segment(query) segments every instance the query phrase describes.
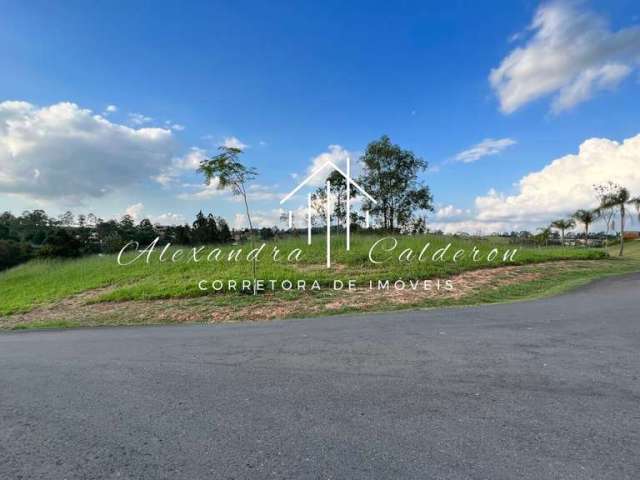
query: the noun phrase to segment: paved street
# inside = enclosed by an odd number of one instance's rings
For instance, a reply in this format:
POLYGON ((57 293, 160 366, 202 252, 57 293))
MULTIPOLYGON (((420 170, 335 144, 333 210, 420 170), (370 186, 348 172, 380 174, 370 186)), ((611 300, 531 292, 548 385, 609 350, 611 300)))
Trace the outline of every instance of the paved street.
POLYGON ((0 334, 0 479, 233 479, 256 478, 323 479, 640 479, 640 274, 601 281, 570 294, 545 300, 496 306, 213 326, 118 328, 0 334))

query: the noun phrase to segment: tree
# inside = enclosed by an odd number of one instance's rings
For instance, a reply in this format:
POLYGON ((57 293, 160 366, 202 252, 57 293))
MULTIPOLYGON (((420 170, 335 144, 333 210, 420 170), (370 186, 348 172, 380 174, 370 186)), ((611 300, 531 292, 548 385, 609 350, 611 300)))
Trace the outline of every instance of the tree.
POLYGON ((33 253, 31 246, 27 243, 23 242, 19 242, 12 240, 8 240, 0 239, 0 271, 14 266, 26 261, 32 257, 33 253))
POLYGON ((232 237, 231 232, 227 223, 226 220, 220 217, 217 217, 218 235, 220 242, 226 243, 231 241, 232 237))
POLYGON ((214 216, 210 212, 207 217, 206 236, 208 243, 214 243, 219 241, 219 233, 217 224, 214 216))
POLYGON ((575 212, 572 217, 577 221, 583 224, 585 228, 585 242, 588 247, 589 241, 589 225, 593 223, 596 219, 597 215, 596 211, 590 210, 580 209, 575 212))
POLYGON ((539 228, 539 233, 535 235, 535 239, 539 244, 543 244, 548 247, 548 242, 551 235, 551 228, 549 227, 545 227, 543 228, 539 228))
POLYGON ((192 242, 191 234, 191 230, 189 225, 179 225, 174 228, 175 236, 175 243, 181 245, 188 245, 192 242))
POLYGON ((608 252, 608 241, 609 233, 611 230, 615 231, 615 224, 614 217, 617 211, 612 207, 605 205, 605 199, 611 194, 615 193, 621 186, 610 181, 606 182, 606 183, 594 185, 594 186, 600 205, 595 211, 597 215, 605 221, 605 247, 608 252))
POLYGON ((59 223, 63 226, 68 226, 66 227, 73 225, 74 221, 74 216, 72 212, 70 211, 66 211, 66 212, 58 217, 59 221, 59 223))
POLYGON ((565 232, 566 230, 574 227, 576 222, 572 219, 559 219, 551 222, 551 226, 561 231, 561 245, 564 246, 565 232))
POLYGON ((38 253, 40 256, 51 257, 78 257, 81 253, 82 245, 83 244, 64 228, 54 228, 49 234, 45 240, 42 247, 38 253))
POLYGON ((379 202, 375 204, 369 201, 364 201, 364 207, 381 219, 383 228, 389 230, 393 230, 398 226, 403 226, 409 224, 414 211, 418 209, 433 211, 432 198, 429 188, 418 181, 418 173, 427 169, 427 162, 408 150, 404 150, 397 145, 392 144, 388 136, 384 135, 378 140, 370 143, 361 158, 365 171, 359 180, 364 188, 379 202))
POLYGON ((147 245, 151 243, 157 236, 156 230, 150 220, 145 218, 146 219, 142 219, 138 226, 137 230, 136 239, 140 245, 147 245))
MULTIPOLYGON (((332 216, 335 220, 338 226, 342 225, 346 230, 346 221, 347 183, 346 179, 339 171, 333 170, 328 176, 326 181, 330 181, 332 197, 332 216)), ((315 198, 326 204, 326 187, 319 187, 315 193, 315 198)), ((355 198, 358 194, 357 189, 351 184, 349 194, 351 199, 355 198)), ((350 218, 353 224, 354 213, 353 211, 350 218)))
POLYGON ((640 197, 632 198, 629 192, 626 188, 620 186, 616 186, 617 188, 613 191, 607 194, 602 197, 600 207, 596 210, 616 209, 619 211, 620 217, 620 245, 619 256, 623 256, 624 250, 624 233, 626 209, 626 205, 633 205, 638 209, 640 209, 640 197))
POLYGON ((122 238, 128 241, 134 240, 136 236, 136 229, 133 217, 129 214, 125 214, 121 219, 118 226, 119 233, 122 238))
MULTIPOLYGON (((244 202, 246 215, 249 224, 251 244, 252 249, 255 249, 254 230, 247 198, 246 184, 252 180, 257 176, 257 172, 254 168, 246 166, 240 162, 239 158, 242 153, 242 149, 234 147, 221 146, 219 154, 208 159, 201 161, 198 171, 204 175, 206 184, 210 185, 212 181, 217 180, 216 188, 221 190, 230 188, 234 195, 241 196, 244 202)), ((252 264, 252 268, 255 290, 256 270, 256 259, 254 255, 252 264)))
POLYGON ((207 242, 207 220, 202 211, 199 211, 197 215, 195 220, 192 225, 192 240, 197 244, 203 244, 207 242))

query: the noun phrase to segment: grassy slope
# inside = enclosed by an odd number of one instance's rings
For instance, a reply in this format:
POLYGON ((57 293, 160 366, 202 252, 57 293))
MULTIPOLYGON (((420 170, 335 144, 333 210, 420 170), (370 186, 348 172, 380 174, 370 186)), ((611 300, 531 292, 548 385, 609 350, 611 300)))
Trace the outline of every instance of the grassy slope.
MULTIPOLYGON (((101 256, 65 261, 40 260, 31 262, 0 274, 0 315, 27 311, 38 305, 44 305, 80 292, 106 286, 115 287, 102 296, 101 300, 125 300, 199 296, 206 294, 197 288, 197 282, 202 280, 251 278, 250 264, 245 261, 237 262, 159 263, 156 258, 149 264, 141 262, 128 266, 117 265, 115 256, 101 256)), ((400 263, 397 259, 398 252, 411 247, 417 254, 428 241, 430 245, 429 254, 453 241, 451 253, 460 248, 470 251, 475 245, 486 255, 492 247, 513 248, 508 245, 486 240, 468 240, 434 236, 398 237, 400 242, 392 259, 380 265, 372 265, 368 260, 369 246, 380 237, 362 236, 352 238, 352 251, 347 254, 342 244, 345 240, 339 236, 332 239, 333 261, 337 268, 330 270, 324 268, 325 243, 323 237, 315 238, 312 247, 305 246, 305 239, 291 239, 268 244, 258 267, 258 277, 263 279, 316 280, 326 285, 335 278, 363 281, 380 278, 395 279, 418 279, 442 277, 472 269, 504 265, 500 262, 474 262, 468 257, 458 262, 420 262, 400 263), (300 247, 305 252, 299 264, 271 261, 269 253, 276 245, 285 255, 294 248, 300 247)), ((528 264, 550 260, 603 258, 601 250, 568 248, 519 248, 515 264, 528 264)), ((593 267, 570 275, 578 275, 577 279, 637 269, 636 258, 640 258, 640 243, 628 247, 630 257, 626 260, 601 260, 597 269, 593 267)), ((505 291, 499 294, 511 299, 514 292, 505 291)), ((561 281, 575 281, 572 277, 561 281)), ((243 249, 247 252, 249 247, 244 244, 243 249)), ((234 248, 226 246, 224 252, 234 248)))
MULTIPOLYGON (((541 277, 535 280, 511 284, 492 290, 488 289, 461 300, 458 304, 463 305, 491 303, 501 303, 513 301, 534 299, 559 294, 589 283, 594 280, 605 277, 629 273, 640 272, 640 240, 625 243, 625 253, 624 257, 618 257, 618 246, 608 248, 609 257, 596 262, 574 262, 566 268, 553 268, 532 266, 530 270, 544 273, 541 277)), ((456 304, 456 302, 444 302, 450 304, 456 304)))

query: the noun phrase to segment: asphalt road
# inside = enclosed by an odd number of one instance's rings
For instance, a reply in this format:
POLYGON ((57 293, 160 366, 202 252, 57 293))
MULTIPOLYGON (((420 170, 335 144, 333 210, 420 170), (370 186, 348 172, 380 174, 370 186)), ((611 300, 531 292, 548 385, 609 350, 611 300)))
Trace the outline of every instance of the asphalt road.
POLYGON ((215 326, 116 328, 0 334, 0 479, 231 479, 254 478, 329 479, 639 479, 640 473, 640 274, 598 282, 576 292, 547 300, 496 306, 215 326))

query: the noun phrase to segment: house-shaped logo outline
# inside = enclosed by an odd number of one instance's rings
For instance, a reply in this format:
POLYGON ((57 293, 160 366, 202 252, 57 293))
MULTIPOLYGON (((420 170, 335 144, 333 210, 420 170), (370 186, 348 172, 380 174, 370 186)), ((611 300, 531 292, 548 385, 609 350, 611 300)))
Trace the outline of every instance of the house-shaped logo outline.
MULTIPOLYGON (((350 177, 350 158, 347 156, 347 164, 346 173, 341 169, 332 161, 328 160, 316 169, 300 183, 280 201, 281 206, 290 199, 304 186, 319 173, 328 166, 337 171, 346 179, 347 183, 346 215, 348 220, 350 217, 350 207, 351 202, 349 185, 353 185, 358 190, 374 204, 378 202, 356 182, 350 177)), ((330 267, 330 231, 331 227, 330 216, 331 212, 330 203, 330 182, 328 179, 326 183, 327 193, 327 206, 326 210, 327 220, 327 253, 326 257, 327 261, 327 267, 330 267)), ((307 244, 311 245, 311 194, 308 194, 307 218, 308 236, 307 244)), ((351 221, 346 221, 346 250, 350 251, 350 227, 351 221)), ((367 212, 367 227, 368 225, 368 210, 367 212)), ((290 216, 290 225, 291 223, 291 214, 290 216)))

